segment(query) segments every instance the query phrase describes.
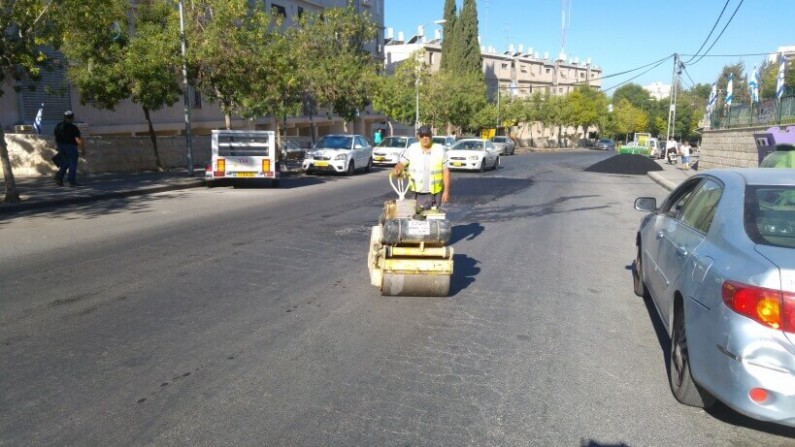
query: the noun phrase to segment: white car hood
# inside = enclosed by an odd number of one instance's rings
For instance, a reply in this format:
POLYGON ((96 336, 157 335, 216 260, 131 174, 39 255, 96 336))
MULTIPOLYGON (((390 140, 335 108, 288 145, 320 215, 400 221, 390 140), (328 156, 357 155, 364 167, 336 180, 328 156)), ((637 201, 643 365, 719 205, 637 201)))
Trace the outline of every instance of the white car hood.
POLYGON ((457 157, 468 157, 476 155, 483 157, 486 153, 482 151, 470 150, 448 150, 447 153, 448 158, 457 157))
POLYGON ((319 156, 326 157, 330 157, 332 158, 339 154, 346 154, 350 152, 350 149, 339 149, 322 148, 318 149, 310 150, 309 155, 314 157, 319 156))

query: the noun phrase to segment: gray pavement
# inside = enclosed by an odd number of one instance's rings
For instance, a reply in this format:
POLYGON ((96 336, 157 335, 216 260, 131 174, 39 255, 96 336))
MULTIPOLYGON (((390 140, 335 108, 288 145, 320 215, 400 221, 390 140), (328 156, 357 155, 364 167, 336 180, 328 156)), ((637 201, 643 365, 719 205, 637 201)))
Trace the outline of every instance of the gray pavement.
MULTIPOLYGON (((78 176, 81 187, 58 186, 52 177, 15 178, 22 201, 17 203, 0 203, 0 214, 31 209, 62 206, 115 198, 149 194, 204 186, 204 170, 196 169, 193 176, 189 176, 185 169, 162 172, 123 173, 78 176)), ((697 171, 693 170, 683 170, 681 164, 670 165, 663 160, 656 160, 664 170, 648 172, 649 177, 666 189, 670 190, 697 171)), ((0 181, 0 190, 4 195, 5 187, 4 182, 0 181)))

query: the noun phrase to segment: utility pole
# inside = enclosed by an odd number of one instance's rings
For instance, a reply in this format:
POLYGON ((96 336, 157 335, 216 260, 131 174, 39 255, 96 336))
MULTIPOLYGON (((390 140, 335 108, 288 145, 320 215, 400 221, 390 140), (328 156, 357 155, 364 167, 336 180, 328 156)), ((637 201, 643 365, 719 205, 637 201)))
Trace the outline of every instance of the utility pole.
POLYGON ((675 132, 676 102, 677 92, 679 81, 679 75, 681 72, 679 58, 677 53, 674 53, 674 64, 672 78, 672 87, 671 89, 669 110, 667 130, 666 141, 668 141, 675 132))
POLYGON ((180 0, 178 4, 179 8, 180 28, 180 34, 182 61, 183 87, 184 93, 184 113, 186 137, 187 161, 187 166, 188 176, 194 176, 191 123, 191 118, 189 94, 189 84, 187 70, 186 45, 186 40, 184 24, 183 2, 180 0))

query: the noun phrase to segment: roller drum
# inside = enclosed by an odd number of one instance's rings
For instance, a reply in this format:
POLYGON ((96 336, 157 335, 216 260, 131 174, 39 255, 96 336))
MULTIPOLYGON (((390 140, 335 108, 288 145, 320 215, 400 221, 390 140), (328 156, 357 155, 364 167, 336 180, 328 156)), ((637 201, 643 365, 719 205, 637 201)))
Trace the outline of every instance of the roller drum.
POLYGON ((432 275, 384 273, 381 291, 383 296, 411 296, 434 297, 444 297, 449 295, 450 283, 451 275, 432 275))

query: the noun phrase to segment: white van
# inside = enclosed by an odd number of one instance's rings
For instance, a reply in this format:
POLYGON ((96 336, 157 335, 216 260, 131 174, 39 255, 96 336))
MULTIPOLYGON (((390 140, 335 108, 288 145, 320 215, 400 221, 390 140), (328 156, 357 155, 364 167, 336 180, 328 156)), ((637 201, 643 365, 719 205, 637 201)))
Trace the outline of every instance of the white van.
POLYGON ((226 182, 239 183, 247 181, 269 179, 274 187, 278 187, 280 174, 276 151, 275 132, 271 131, 227 130, 212 130, 211 139, 211 162, 205 172, 205 179, 208 184, 226 182))

